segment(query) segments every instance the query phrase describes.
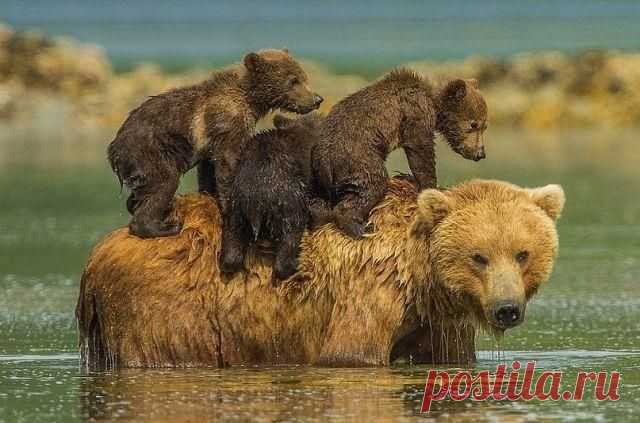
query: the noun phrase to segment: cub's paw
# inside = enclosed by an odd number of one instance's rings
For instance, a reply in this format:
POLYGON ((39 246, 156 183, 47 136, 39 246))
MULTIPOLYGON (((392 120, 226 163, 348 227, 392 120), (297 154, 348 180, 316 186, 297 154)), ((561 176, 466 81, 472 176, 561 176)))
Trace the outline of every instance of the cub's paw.
POLYGON ((376 230, 374 223, 368 222, 365 227, 365 234, 370 235, 368 234, 373 234, 376 230))
POLYGON ((128 198, 126 202, 126 207, 128 211, 131 215, 134 215, 137 209, 141 203, 132 193, 128 198))
POLYGON ((227 275, 231 275, 240 271, 243 269, 244 261, 244 256, 238 252, 234 251, 224 251, 220 261, 220 270, 227 275))
POLYGON ((177 235, 181 232, 182 226, 178 223, 156 222, 141 222, 134 220, 129 225, 130 233, 140 238, 146 239, 149 238, 168 237, 177 235))
POLYGON ((309 226, 311 229, 315 229, 327 224, 335 222, 335 217, 333 211, 324 200, 315 198, 310 201, 309 207, 310 217, 309 226))
POLYGON ((297 261, 292 259, 278 260, 276 259, 273 269, 273 274, 276 280, 272 280, 274 285, 278 285, 280 281, 284 281, 296 273, 297 269, 297 261))
POLYGON ((180 233, 182 229, 182 225, 179 223, 168 223, 162 225, 158 232, 160 237, 174 236, 179 234, 180 233))
POLYGON ((339 229, 349 236, 355 239, 362 239, 366 232, 366 228, 364 224, 358 220, 354 218, 346 216, 337 216, 336 223, 339 229))

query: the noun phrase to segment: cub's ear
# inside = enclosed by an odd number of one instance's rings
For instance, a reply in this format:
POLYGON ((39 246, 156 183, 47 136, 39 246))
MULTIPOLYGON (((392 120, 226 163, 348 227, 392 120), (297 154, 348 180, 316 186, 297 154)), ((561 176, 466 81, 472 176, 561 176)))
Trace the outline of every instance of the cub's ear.
POLYGON ((249 52, 251 53, 246 54, 243 60, 245 67, 251 72, 252 72, 256 71, 259 67, 262 61, 262 59, 258 54, 254 52, 249 52))
POLYGON ((526 191, 535 204, 541 208, 548 216, 554 220, 557 220, 560 216, 564 207, 566 198, 563 189, 560 185, 551 184, 543 187, 528 189, 526 191))
POLYGON ((283 46, 282 51, 288 55, 290 55, 290 50, 288 48, 284 47, 283 46))
POLYGON ((442 191, 435 189, 428 189, 421 192, 418 197, 417 202, 418 208, 417 215, 411 228, 411 234, 415 237, 423 237, 431 232, 433 228, 445 218, 451 212, 453 205, 452 200, 442 191))
POLYGON ((467 85, 465 81, 461 79, 457 79, 449 82, 445 87, 443 93, 445 99, 450 102, 454 103, 458 103, 466 97, 467 93, 467 85))
POLYGON ((293 119, 291 119, 281 114, 276 114, 273 118, 273 126, 279 129, 283 129, 289 126, 293 121, 293 119))
POLYGON ((477 90, 478 88, 479 90, 479 82, 477 79, 473 78, 469 79, 465 79, 465 81, 468 85, 477 90))

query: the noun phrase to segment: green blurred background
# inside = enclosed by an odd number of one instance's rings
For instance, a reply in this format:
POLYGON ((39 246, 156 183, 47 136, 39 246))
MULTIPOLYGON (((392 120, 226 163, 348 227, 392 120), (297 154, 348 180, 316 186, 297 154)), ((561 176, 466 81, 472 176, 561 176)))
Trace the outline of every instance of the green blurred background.
MULTIPOLYGON (((446 185, 474 177, 502 179, 528 187, 560 182, 567 193, 567 206, 559 225, 561 247, 555 273, 529 308, 525 324, 507 334, 501 344, 486 336, 479 341, 480 360, 476 368, 494 368, 499 361, 536 360, 541 368, 560 369, 573 378, 578 370, 620 370, 623 382, 620 402, 496 403, 442 403, 431 417, 449 421, 632 421, 640 406, 640 151, 638 147, 640 7, 636 1, 493 1, 479 2, 287 1, 181 2, 159 1, 2 1, 0 18, 6 25, 0 35, 0 421, 74 421, 94 419, 144 421, 260 420, 269 421, 375 420, 417 421, 426 367, 399 366, 391 370, 326 370, 297 367, 219 371, 125 371, 112 374, 91 374, 79 370, 73 311, 82 267, 93 245, 106 233, 129 220, 118 185, 105 160, 105 150, 125 113, 147 95, 204 77, 212 68, 238 61, 247 50, 288 46, 306 65, 319 92, 329 94, 327 107, 395 66, 406 63, 428 76, 443 77, 453 74, 479 77, 494 119, 487 134, 487 160, 476 163, 460 159, 441 142, 438 147, 439 183, 446 185)), ((402 152, 389 158, 390 171, 407 171, 402 152)), ((182 192, 194 190, 193 174, 183 180, 182 192)))

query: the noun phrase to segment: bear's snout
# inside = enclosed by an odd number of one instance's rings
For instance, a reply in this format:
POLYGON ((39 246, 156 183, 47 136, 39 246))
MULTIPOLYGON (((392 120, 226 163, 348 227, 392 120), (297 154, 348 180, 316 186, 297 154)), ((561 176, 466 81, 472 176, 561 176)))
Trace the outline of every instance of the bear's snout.
POLYGON ((474 161, 478 161, 483 159, 486 158, 486 155, 484 146, 481 146, 477 152, 475 154, 474 161))
POLYGON ((493 314, 494 320, 497 326, 502 329, 506 329, 514 327, 518 325, 522 322, 524 314, 524 308, 516 302, 510 301, 502 301, 495 304, 493 308, 493 314))

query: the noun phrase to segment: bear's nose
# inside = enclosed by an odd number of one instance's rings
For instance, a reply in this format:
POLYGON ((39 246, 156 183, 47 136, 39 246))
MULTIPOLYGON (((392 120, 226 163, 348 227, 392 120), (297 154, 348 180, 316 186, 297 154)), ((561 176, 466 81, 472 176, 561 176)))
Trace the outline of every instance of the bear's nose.
POLYGON ((476 161, 482 160, 482 159, 486 158, 485 149, 483 145, 479 150, 476 155, 476 161))
POLYGON ((314 103, 315 107, 319 107, 321 103, 322 103, 324 99, 320 95, 316 94, 314 94, 313 100, 314 98, 314 103))
POLYGON ((499 326, 505 329, 510 328, 515 326, 519 323, 522 313, 519 305, 509 302, 504 302, 499 304, 495 308, 495 319, 499 326))

